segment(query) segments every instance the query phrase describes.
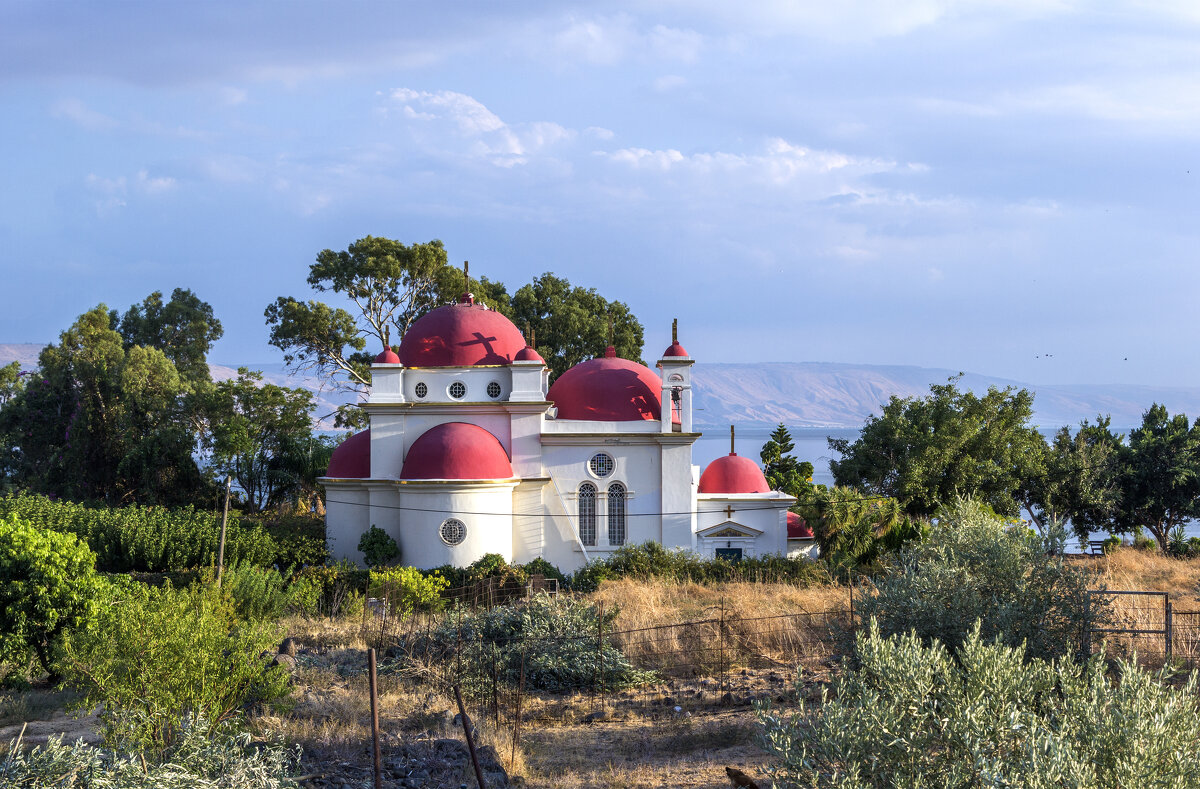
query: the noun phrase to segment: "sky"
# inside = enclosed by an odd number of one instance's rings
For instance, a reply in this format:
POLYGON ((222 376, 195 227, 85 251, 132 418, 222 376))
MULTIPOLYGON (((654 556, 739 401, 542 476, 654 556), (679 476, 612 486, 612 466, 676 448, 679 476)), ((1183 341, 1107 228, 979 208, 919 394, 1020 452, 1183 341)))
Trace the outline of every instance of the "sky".
POLYGON ((123 310, 152 291, 188 287, 213 305, 227 332, 209 357, 219 363, 278 364, 262 312, 277 296, 314 297, 305 280, 316 254, 373 234, 415 243, 441 238, 453 262, 516 289, 547 270, 629 304, 646 327, 646 359, 656 359, 677 316, 682 343, 702 362, 824 361, 958 369, 1034 383, 1134 383, 1200 387, 1196 341, 1200 328, 1200 4, 1193 2, 953 2, 882 0, 739 2, 704 0, 586 4, 535 2, 92 2, 0 1, 0 343, 51 342, 76 316, 101 302, 123 310))

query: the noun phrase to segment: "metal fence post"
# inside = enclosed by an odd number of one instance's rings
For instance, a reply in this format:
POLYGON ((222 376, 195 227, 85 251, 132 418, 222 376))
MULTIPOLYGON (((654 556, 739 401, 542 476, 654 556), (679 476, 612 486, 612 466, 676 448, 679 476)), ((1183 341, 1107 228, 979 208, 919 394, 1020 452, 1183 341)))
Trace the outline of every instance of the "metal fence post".
POLYGON ((1090 656, 1091 649, 1090 626, 1090 608, 1091 592, 1085 590, 1083 617, 1081 639, 1081 660, 1086 661, 1090 656))
POLYGON ((1165 603, 1165 624, 1164 628, 1165 634, 1165 657, 1168 662, 1172 659, 1173 624, 1173 607, 1171 602, 1168 597, 1165 603))
POLYGON ((605 688, 604 665, 603 640, 603 627, 604 613, 603 602, 599 604, 598 616, 597 620, 598 628, 597 655, 599 668, 600 696, 601 710, 605 707, 605 688))

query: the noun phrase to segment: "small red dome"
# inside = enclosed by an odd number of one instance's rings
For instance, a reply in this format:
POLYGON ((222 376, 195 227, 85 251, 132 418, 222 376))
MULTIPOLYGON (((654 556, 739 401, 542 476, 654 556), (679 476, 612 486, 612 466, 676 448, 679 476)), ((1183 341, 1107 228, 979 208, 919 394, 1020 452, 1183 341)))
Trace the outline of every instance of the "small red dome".
POLYGON ((370 429, 352 435, 334 449, 327 469, 326 476, 332 478, 369 478, 371 474, 370 453, 370 429))
POLYGON ((812 530, 807 526, 806 521, 797 514, 790 511, 787 514, 787 539, 813 539, 814 536, 812 530))
POLYGON ((509 458, 499 440, 484 428, 468 423, 452 422, 435 426, 418 437, 410 447, 404 461, 401 474, 401 479, 459 479, 466 480, 509 479, 514 476, 509 458))
POLYGON ((663 358, 676 357, 688 357, 689 355, 685 348, 677 341, 676 341, 663 352, 663 358))
POLYGON ((481 305, 464 301, 459 303, 442 306, 430 311, 414 322, 402 339, 399 352, 399 360, 408 367, 435 367, 509 364, 525 346, 525 341, 520 331, 504 316, 481 305))
POLYGON ((603 357, 585 361, 569 369, 556 379, 550 388, 546 398, 557 406, 559 419, 610 421, 649 421, 661 419, 661 381, 649 368, 629 360, 618 358, 610 347, 603 357))
POLYGON ((717 458, 706 467, 699 480, 699 493, 720 494, 768 493, 770 489, 762 471, 753 460, 732 453, 724 457, 717 458))
POLYGON ((527 345, 514 356, 514 361, 533 361, 545 363, 544 359, 538 353, 535 349, 527 345))
POLYGON ((374 362, 377 364, 400 364, 400 357, 388 347, 378 355, 375 358, 374 362))

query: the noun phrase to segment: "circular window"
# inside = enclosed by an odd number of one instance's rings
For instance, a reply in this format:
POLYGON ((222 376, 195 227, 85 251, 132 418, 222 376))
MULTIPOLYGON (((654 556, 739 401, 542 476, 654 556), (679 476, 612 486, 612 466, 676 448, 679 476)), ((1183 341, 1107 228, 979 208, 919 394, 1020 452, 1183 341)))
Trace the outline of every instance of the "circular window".
POLYGON ((460 399, 464 397, 467 390, 465 384, 460 381, 456 381, 451 383, 448 389, 448 392, 451 398, 456 399, 460 399))
POLYGON ((592 473, 598 477, 606 477, 611 474, 614 468, 614 462, 611 456, 605 453, 598 453, 589 460, 589 467, 592 473))
POLYGON ((492 381, 487 386, 486 390, 488 395, 493 399, 498 398, 501 394, 501 387, 498 382, 492 381))
POLYGON ((415 387, 415 393, 418 398, 425 398, 428 393, 428 389, 427 385, 423 382, 418 382, 415 387))
POLYGON ((465 525, 461 520, 450 518, 442 523, 440 529, 440 535, 442 540, 449 545, 460 545, 465 539, 465 525))

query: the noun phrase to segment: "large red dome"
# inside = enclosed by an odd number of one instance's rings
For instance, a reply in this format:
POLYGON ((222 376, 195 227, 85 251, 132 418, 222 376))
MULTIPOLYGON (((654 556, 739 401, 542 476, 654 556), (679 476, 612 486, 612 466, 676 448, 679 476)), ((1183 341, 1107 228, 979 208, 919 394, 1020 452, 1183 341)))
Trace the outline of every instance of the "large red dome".
POLYGON ((332 453, 326 474, 329 478, 369 478, 371 474, 370 457, 370 429, 352 435, 337 446, 332 453))
POLYGON ((511 321, 501 314, 469 301, 463 301, 431 310, 413 323, 402 339, 399 349, 399 361, 407 367, 435 367, 509 364, 526 345, 521 333, 511 321))
POLYGON ((484 428, 468 423, 452 422, 435 426, 418 437, 410 447, 404 461, 401 474, 401 479, 457 479, 468 480, 509 479, 513 477, 513 470, 508 456, 498 439, 484 428))
POLYGON ((717 458, 706 467, 699 481, 699 492, 713 494, 767 493, 771 490, 763 473, 753 460, 732 453, 724 457, 717 458))
POLYGON ((603 357, 585 361, 569 369, 556 379, 550 388, 546 398, 557 406, 559 419, 610 421, 660 420, 661 408, 661 381, 649 368, 629 360, 617 358, 611 348, 603 357))
POLYGON ((813 539, 814 535, 804 519, 796 513, 789 511, 787 514, 787 539, 813 539))

